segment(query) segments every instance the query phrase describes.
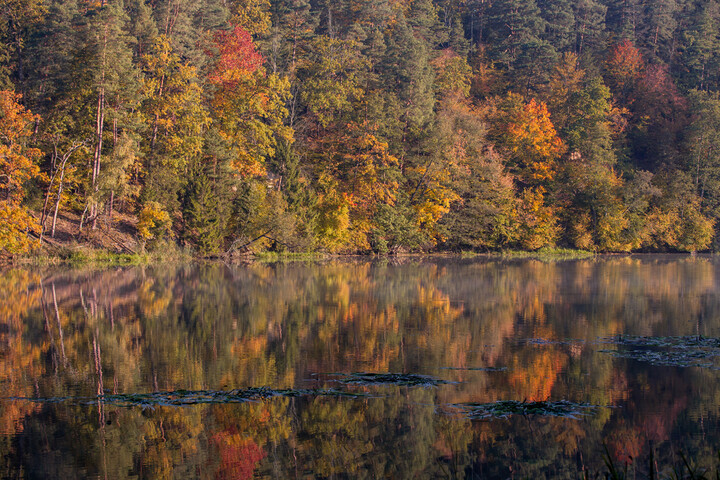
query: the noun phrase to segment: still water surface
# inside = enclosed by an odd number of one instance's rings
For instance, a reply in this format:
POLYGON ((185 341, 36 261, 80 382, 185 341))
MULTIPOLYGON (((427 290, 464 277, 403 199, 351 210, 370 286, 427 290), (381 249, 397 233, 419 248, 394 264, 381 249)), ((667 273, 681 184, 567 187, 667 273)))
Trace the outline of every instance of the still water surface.
MULTIPOLYGON (((195 266, 90 270, 0 271, 0 453, 2 478, 523 478, 579 478, 584 468, 592 474, 605 470, 603 445, 616 463, 647 458, 651 447, 661 469, 678 463, 678 450, 698 463, 715 468, 720 439, 720 263, 717 257, 637 256, 554 262, 489 258, 195 266)), ((630 463, 630 470, 642 474, 644 464, 630 463)))

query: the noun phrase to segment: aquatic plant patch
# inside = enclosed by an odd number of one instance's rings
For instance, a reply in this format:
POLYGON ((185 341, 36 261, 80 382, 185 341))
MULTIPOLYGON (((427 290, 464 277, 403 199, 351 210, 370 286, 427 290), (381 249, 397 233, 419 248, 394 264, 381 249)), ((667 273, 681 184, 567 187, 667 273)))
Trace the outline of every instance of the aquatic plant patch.
POLYGON ((445 370, 468 371, 473 371, 494 372, 498 372, 507 371, 507 367, 440 367, 445 370))
POLYGON ((344 377, 337 381, 345 384, 376 385, 380 384, 402 386, 415 386, 428 387, 454 383, 449 381, 435 378, 430 376, 415 374, 383 373, 353 373, 349 374, 336 374, 344 377))
POLYGON ((165 392, 115 394, 107 394, 95 397, 54 397, 42 398, 20 397, 7 397, 2 400, 27 401, 38 403, 66 403, 82 405, 90 405, 101 404, 123 407, 138 407, 179 406, 206 404, 217 404, 240 403, 262 400, 277 397, 325 396, 334 397, 349 397, 356 398, 364 395, 360 393, 347 392, 331 389, 324 390, 320 389, 305 390, 301 389, 284 389, 278 390, 262 387, 257 388, 237 389, 227 391, 219 390, 180 390, 165 392))
POLYGON ((621 358, 626 358, 644 362, 659 366, 718 368, 713 359, 720 356, 720 339, 711 337, 695 336, 655 337, 624 335, 600 338, 597 343, 617 345, 617 350, 605 349, 598 351, 621 358))
POLYGON ((572 339, 554 340, 539 338, 527 338, 518 340, 518 344, 537 345, 541 346, 548 345, 575 345, 587 343, 582 340, 572 339))
POLYGON ((582 416, 593 414, 600 406, 582 403, 576 403, 566 400, 529 402, 509 400, 505 400, 489 403, 472 403, 456 404, 452 406, 458 408, 470 419, 480 420, 498 418, 506 418, 514 415, 531 416, 529 415, 560 417, 576 419, 582 416))

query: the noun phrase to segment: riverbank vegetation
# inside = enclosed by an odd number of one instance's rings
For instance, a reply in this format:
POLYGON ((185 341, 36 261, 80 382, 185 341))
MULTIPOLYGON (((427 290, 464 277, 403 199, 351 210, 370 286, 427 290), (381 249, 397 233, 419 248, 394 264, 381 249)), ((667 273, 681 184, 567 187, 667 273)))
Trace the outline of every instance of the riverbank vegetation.
POLYGON ((77 243, 134 255, 171 243, 202 257, 251 252, 389 253, 438 250, 466 251, 531 250, 559 247, 603 252, 716 250, 720 243, 720 68, 720 2, 680 0, 582 0, 500 0, 495 2, 435 0, 200 0, 18 0, 0 9, 0 251, 5 255, 26 254, 47 245, 77 243))

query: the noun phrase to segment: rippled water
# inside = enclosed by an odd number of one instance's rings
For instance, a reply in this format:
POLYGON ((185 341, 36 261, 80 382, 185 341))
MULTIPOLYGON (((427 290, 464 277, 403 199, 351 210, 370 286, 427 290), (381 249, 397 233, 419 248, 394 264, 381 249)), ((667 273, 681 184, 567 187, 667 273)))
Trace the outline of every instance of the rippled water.
POLYGON ((0 446, 3 478, 507 478, 578 478, 606 471, 606 456, 642 477, 651 448, 660 470, 679 464, 682 455, 715 470, 720 442, 720 276, 716 257, 637 256, 554 262, 489 258, 195 266, 93 270, 0 271, 0 446))

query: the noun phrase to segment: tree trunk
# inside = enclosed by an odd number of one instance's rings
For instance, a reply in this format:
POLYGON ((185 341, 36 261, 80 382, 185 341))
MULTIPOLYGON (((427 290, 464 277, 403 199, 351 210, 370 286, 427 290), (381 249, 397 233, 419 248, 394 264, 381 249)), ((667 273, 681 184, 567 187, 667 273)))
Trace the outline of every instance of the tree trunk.
POLYGON ((100 86, 98 94, 98 101, 96 121, 96 137, 92 180, 93 192, 95 196, 91 211, 92 223, 92 229, 96 230, 97 208, 97 193, 99 189, 100 162, 101 158, 103 142, 102 136, 104 127, 105 89, 106 50, 107 48, 108 26, 106 24, 103 35, 103 51, 102 56, 100 86))
POLYGON ((108 230, 112 228, 113 205, 114 201, 114 190, 111 190, 110 198, 109 202, 108 221, 107 226, 108 230))
MULTIPOLYGON (((99 187, 98 183, 100 171, 100 163, 102 147, 102 136, 104 124, 104 87, 101 87, 98 97, 98 106, 96 124, 96 144, 94 157, 93 174, 92 180, 93 192, 96 193, 99 191, 99 187)), ((91 208, 92 225, 92 229, 96 230, 97 208, 97 197, 91 208)))
POLYGON ((64 164, 59 181, 58 191, 54 211, 51 233, 51 238, 55 238, 56 222, 63 188, 64 170, 65 172, 64 164))

